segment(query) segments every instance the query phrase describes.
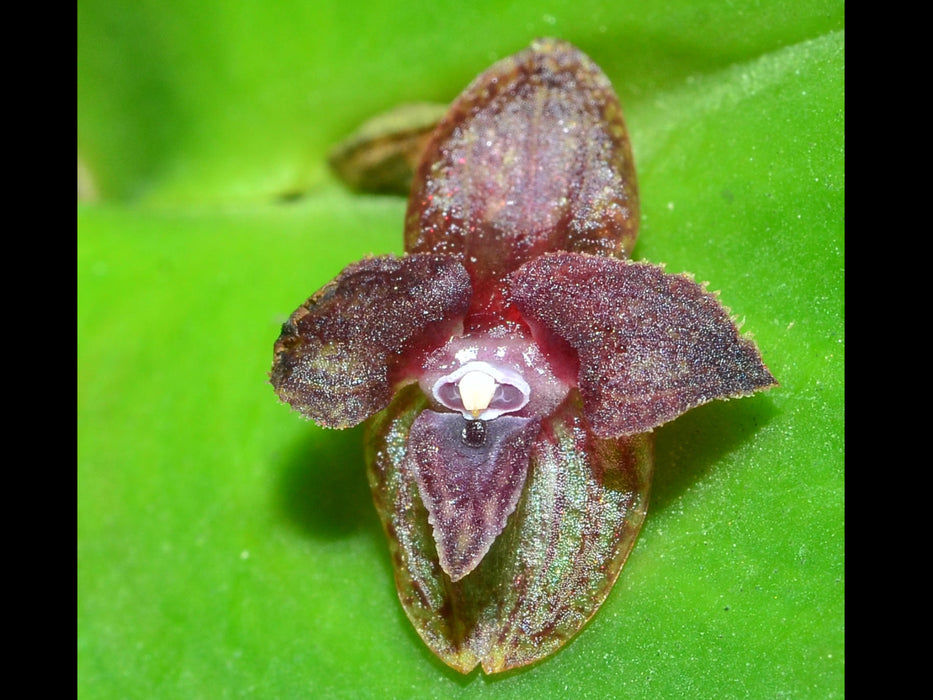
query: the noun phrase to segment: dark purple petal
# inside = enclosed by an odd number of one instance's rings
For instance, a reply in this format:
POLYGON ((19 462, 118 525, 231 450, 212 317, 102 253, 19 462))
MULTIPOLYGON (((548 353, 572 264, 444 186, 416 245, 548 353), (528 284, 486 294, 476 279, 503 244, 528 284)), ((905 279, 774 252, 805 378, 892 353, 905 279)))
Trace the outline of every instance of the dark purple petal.
POLYGON ((776 384, 753 342, 741 337, 726 308, 709 292, 685 276, 665 274, 660 266, 572 253, 557 253, 538 257, 512 275, 510 295, 513 303, 532 325, 537 324, 567 341, 580 354, 578 384, 593 431, 604 438, 649 431, 694 407, 714 399, 743 396, 776 384))
POLYGON ((490 421, 467 421, 459 413, 439 413, 425 409, 412 425, 408 443, 407 468, 414 474, 433 529, 440 565, 454 582, 471 572, 485 556, 496 537, 502 532, 520 497, 527 473, 531 445, 541 425, 537 419, 502 416, 490 421))
POLYGON ((607 78, 589 58, 568 43, 543 38, 524 51, 499 62, 476 79, 454 103, 427 146, 414 182, 406 220, 406 251, 454 254, 466 265, 481 295, 484 280, 497 280, 535 256, 552 249, 623 256, 633 247, 640 215, 631 150, 619 103, 607 78))
POLYGON ((414 359, 444 343, 462 321, 472 295, 470 281, 464 267, 453 258, 421 254, 398 258, 391 256, 370 258, 347 267, 337 278, 323 287, 292 314, 276 344, 271 381, 281 399, 322 426, 334 428, 352 427, 388 405, 396 384, 414 359))

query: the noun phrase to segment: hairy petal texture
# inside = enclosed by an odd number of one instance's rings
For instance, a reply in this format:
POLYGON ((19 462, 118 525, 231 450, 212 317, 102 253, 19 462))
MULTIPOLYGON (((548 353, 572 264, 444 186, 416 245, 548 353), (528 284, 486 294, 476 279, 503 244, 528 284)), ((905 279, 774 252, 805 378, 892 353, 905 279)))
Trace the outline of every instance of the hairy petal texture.
POLYGON ((422 501, 427 507, 441 566, 454 582, 463 578, 479 564, 515 509, 525 481, 531 446, 541 424, 537 419, 502 416, 484 424, 485 435, 481 445, 471 446, 463 434, 468 422, 458 413, 440 413, 425 409, 412 425, 408 445, 407 469, 416 475, 422 501))
POLYGON ((586 414, 596 434, 605 438, 649 431, 696 406, 715 399, 748 395, 776 384, 752 341, 741 337, 726 308, 712 294, 685 276, 665 274, 660 266, 576 253, 546 254, 524 265, 511 277, 510 296, 514 305, 532 325, 537 324, 567 341, 579 354, 578 386, 583 398, 586 414))
POLYGON ((639 217, 637 187, 630 144, 619 104, 608 79, 590 59, 569 43, 541 38, 524 51, 503 60, 478 77, 453 104, 427 146, 415 179, 406 220, 406 251, 453 254, 465 263, 479 294, 485 281, 498 279, 544 251, 565 250, 626 257, 634 245, 639 217))
POLYGON ((409 456, 411 428, 425 404, 425 396, 414 387, 405 387, 388 408, 369 422, 367 438, 369 477, 374 500, 388 538, 399 597, 410 620, 429 648, 450 666, 466 674, 480 663, 488 674, 534 663, 553 653, 577 633, 605 600, 635 541, 646 513, 653 460, 653 437, 649 434, 609 440, 596 438, 588 428, 579 398, 574 394, 551 416, 544 418, 531 450, 526 482, 519 501, 506 526, 479 565, 467 576, 455 582, 441 568, 429 518, 409 456))
POLYGON ((276 343, 271 382, 282 400, 323 427, 343 428, 355 425, 387 406, 399 381, 412 362, 405 354, 421 355, 446 342, 468 309, 472 293, 469 277, 461 264, 452 258, 425 254, 401 257, 385 256, 370 258, 348 266, 338 277, 319 290, 292 314, 276 343))

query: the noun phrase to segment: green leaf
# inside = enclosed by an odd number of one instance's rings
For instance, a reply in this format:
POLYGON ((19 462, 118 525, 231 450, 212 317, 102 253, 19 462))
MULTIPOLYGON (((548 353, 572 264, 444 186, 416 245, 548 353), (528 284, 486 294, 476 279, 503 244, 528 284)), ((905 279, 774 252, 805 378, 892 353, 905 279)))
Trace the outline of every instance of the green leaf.
POLYGON ((100 198, 78 206, 78 681, 80 697, 583 697, 760 696, 842 697, 844 689, 844 278, 843 3, 767 2, 508 3, 365 4, 172 2, 111 3, 82 0, 79 4, 79 155, 100 198), (402 251, 403 199, 355 196, 341 189, 326 169, 326 150, 366 118, 406 100, 450 101, 477 73, 544 33, 575 42, 606 71, 620 95, 635 152, 644 221, 634 256, 705 280, 753 335, 780 386, 764 396, 703 406, 658 431, 652 501, 639 541, 602 609, 569 645, 540 665, 490 678, 476 672, 463 678, 437 661, 413 631, 395 594, 388 549, 366 485, 361 430, 323 432, 278 403, 268 381, 274 342, 290 311, 347 265, 365 255, 402 251))

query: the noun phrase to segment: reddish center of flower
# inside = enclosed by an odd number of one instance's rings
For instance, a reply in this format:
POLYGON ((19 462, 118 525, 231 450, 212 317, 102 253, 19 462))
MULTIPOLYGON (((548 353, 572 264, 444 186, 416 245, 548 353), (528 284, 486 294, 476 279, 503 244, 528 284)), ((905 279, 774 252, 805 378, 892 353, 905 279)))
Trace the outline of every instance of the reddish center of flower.
POLYGON ((503 414, 519 411, 528 404, 531 394, 531 388, 519 372, 509 365, 495 365, 482 361, 470 361, 438 379, 432 388, 431 395, 442 405, 452 410, 461 412, 467 420, 491 420, 503 414))
POLYGON ((484 333, 451 338, 446 345, 434 352, 426 359, 419 381, 422 390, 441 408, 460 413, 468 421, 493 420, 505 414, 527 417, 547 415, 561 403, 569 390, 569 385, 558 379, 544 355, 535 343, 527 337, 511 334, 484 333))

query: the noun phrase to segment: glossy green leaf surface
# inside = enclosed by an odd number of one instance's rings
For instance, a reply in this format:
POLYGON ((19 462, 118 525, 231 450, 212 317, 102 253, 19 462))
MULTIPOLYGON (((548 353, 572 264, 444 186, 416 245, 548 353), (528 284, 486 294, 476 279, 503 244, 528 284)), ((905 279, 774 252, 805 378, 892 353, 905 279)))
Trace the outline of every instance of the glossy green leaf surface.
POLYGON ((319 7, 317 3, 110 3, 82 0, 78 7, 79 154, 101 198, 78 206, 78 684, 80 697, 756 697, 842 697, 844 661, 844 353, 843 4, 836 2, 768 3, 640 2, 617 7, 600 3, 435 3, 428 9, 398 2, 319 7), (490 678, 477 671, 464 677, 435 660, 406 619, 395 593, 389 550, 367 487, 362 430, 323 431, 277 402, 268 381, 274 341, 290 311, 349 263, 371 253, 401 252, 404 199, 353 195, 339 186, 326 169, 326 150, 365 119, 404 100, 450 101, 480 70, 544 33, 573 41, 603 68, 619 93, 635 153, 644 219, 633 258, 666 263, 668 272, 689 271, 716 291, 754 336, 780 387, 760 397, 706 405, 658 430, 652 500, 640 538, 607 602, 579 636, 542 664, 490 678))

